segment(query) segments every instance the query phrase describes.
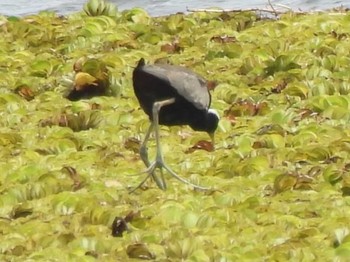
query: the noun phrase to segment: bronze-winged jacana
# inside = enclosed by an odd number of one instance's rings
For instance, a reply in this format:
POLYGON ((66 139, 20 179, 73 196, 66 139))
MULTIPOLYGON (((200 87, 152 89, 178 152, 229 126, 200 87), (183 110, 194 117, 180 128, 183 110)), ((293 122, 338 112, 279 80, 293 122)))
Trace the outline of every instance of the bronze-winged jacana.
POLYGON ((72 101, 76 101, 82 99, 89 99, 96 96, 104 96, 108 95, 110 90, 109 75, 109 70, 104 62, 95 58, 91 58, 81 57, 74 63, 73 68, 76 74, 75 76, 73 88, 66 98, 72 101))
POLYGON ((100 80, 89 74, 84 72, 78 72, 75 77, 74 83, 74 87, 73 88, 66 98, 69 100, 73 101, 77 101, 81 99, 89 99, 96 96, 101 96, 106 95, 106 89, 107 89, 100 80))
POLYGON ((146 65, 142 57, 133 72, 133 84, 135 94, 144 112, 149 116, 151 123, 140 149, 140 155, 147 168, 143 173, 147 173, 150 175, 136 188, 139 188, 146 181, 149 176, 152 176, 158 187, 164 190, 166 189, 166 184, 163 177, 162 168, 166 169, 172 176, 181 181, 198 189, 207 189, 193 184, 183 178, 180 177, 165 164, 161 150, 159 131, 159 124, 168 126, 181 125, 188 125, 195 131, 206 131, 210 136, 214 146, 214 133, 218 126, 219 118, 217 113, 213 110, 209 109, 211 101, 211 97, 207 87, 207 81, 199 75, 184 67, 165 64, 146 65), (153 130, 155 130, 156 145, 157 147, 156 160, 150 164, 146 145, 153 130), (161 174, 160 179, 153 173, 159 167, 161 174))

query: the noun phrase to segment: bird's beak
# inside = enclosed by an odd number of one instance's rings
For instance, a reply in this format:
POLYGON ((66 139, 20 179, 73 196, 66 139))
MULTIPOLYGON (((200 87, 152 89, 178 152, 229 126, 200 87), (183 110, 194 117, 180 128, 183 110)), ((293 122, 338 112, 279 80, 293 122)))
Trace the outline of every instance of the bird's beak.
POLYGON ((209 133, 209 135, 211 139, 213 147, 214 149, 215 147, 215 136, 214 131, 213 133, 209 133))
POLYGON ((219 131, 220 130, 225 133, 227 132, 223 125, 222 125, 220 121, 218 124, 219 131))

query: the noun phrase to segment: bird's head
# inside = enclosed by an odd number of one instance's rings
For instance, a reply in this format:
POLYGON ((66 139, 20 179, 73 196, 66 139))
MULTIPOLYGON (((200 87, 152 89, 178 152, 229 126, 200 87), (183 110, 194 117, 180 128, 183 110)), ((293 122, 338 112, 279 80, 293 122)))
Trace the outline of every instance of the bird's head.
POLYGON ((208 111, 207 118, 207 131, 212 141, 213 147, 215 144, 215 139, 214 135, 219 123, 219 115, 217 111, 213 109, 209 109, 208 111))

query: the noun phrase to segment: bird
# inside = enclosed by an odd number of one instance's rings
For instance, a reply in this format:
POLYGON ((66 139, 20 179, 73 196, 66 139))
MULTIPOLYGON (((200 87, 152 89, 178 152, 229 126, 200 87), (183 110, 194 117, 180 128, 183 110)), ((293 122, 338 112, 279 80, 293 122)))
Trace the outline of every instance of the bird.
POLYGON ((75 75, 73 88, 70 92, 66 97, 68 100, 75 101, 82 99, 89 99, 96 96, 107 96, 109 92, 110 87, 109 78, 109 72, 105 63, 95 58, 89 58, 81 57, 74 63, 73 68, 76 74, 75 75))
POLYGON ((159 130, 159 125, 173 126, 182 125, 189 125, 194 131, 204 131, 208 133, 214 146, 215 141, 214 134, 218 126, 219 120, 219 115, 214 109, 210 109, 211 97, 207 87, 207 81, 201 76, 186 67, 166 64, 146 64, 144 58, 141 58, 133 71, 133 85, 135 95, 142 109, 148 116, 151 123, 140 147, 140 156, 147 168, 143 173, 148 173, 148 175, 135 189, 135 190, 143 185, 147 179, 151 176, 159 188, 163 190, 167 188, 163 175, 162 168, 169 172, 171 175, 180 181, 197 189, 207 190, 207 188, 194 184, 179 176, 165 163, 161 149, 159 130), (148 158, 147 143, 153 130, 155 132, 156 148, 156 157, 155 161, 151 163, 148 158), (158 167, 160 171, 160 178, 155 175, 155 171, 158 167))
POLYGON ((84 72, 78 72, 75 76, 74 83, 74 87, 71 91, 66 98, 72 101, 76 101, 82 99, 89 99, 95 96, 102 96, 106 94, 106 88, 101 84, 100 80, 89 74, 84 72))

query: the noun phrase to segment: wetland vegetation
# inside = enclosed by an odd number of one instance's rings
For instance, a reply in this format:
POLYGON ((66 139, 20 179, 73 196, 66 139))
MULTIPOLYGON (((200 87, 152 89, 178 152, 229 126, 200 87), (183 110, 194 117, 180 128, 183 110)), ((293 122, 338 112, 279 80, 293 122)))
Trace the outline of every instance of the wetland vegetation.
MULTIPOLYGON (((119 12, 111 7, 106 13, 91 6, 84 11, 66 16, 46 12, 24 17, 0 17, 0 172, 0 261, 125 261, 129 259, 151 259, 165 261, 341 261, 350 256, 350 157, 350 74, 350 15, 345 12, 330 12, 306 14, 286 13, 270 20, 251 12, 241 12, 176 14, 164 17, 151 17, 140 8, 119 12), (219 111, 221 128, 216 132, 216 150, 209 152, 198 147, 198 141, 208 140, 207 134, 193 131, 188 127, 161 127, 165 160, 177 173, 191 182, 216 189, 209 192, 196 191, 168 176, 168 191, 159 190, 153 182, 129 195, 129 189, 139 184, 144 177, 135 175, 145 168, 137 152, 149 122, 134 96, 131 77, 133 69, 141 56, 150 62, 165 62, 186 66, 212 81, 212 106, 219 111), (101 74, 108 89, 106 95, 83 100, 71 101, 65 98, 74 86, 83 82, 95 83, 101 74), (85 66, 84 75, 77 76, 76 68, 85 66)), ((149 148, 151 157, 156 152, 152 140, 149 148)))

